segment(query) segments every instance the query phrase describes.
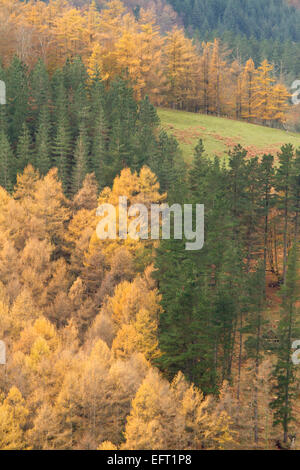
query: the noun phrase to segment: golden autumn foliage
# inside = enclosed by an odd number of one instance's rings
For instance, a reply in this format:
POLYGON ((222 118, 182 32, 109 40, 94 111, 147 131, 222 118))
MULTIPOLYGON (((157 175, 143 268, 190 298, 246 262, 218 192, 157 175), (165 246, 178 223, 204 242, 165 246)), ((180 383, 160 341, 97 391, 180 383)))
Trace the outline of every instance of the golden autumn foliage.
POLYGON ((14 385, 9 391, 7 396, 0 405, 0 446, 1 450, 18 450, 26 448, 26 445, 24 439, 24 429, 29 412, 25 405, 25 401, 20 392, 14 385))
POLYGON ((274 81, 272 64, 265 61, 256 70, 252 58, 244 65, 229 61, 227 52, 217 39, 201 46, 185 36, 184 31, 177 26, 171 25, 164 35, 159 30, 157 13, 151 6, 146 4, 141 8, 138 19, 124 5, 120 0, 112 0, 102 3, 100 12, 94 0, 86 7, 74 7, 64 0, 52 0, 48 3, 31 0, 25 3, 18 0, 0 0, 1 27, 0 32, 0 55, 5 63, 9 63, 15 53, 32 68, 39 57, 44 60, 49 70, 53 71, 64 63, 66 59, 80 56, 87 67, 91 79, 99 73, 106 86, 117 76, 123 75, 128 79, 134 90, 136 99, 142 99, 147 95, 154 104, 231 117, 264 123, 278 124, 285 120, 289 95, 285 86, 274 81))
MULTIPOLYGON (((119 237, 119 197, 127 196, 127 201, 128 207, 135 204, 144 204, 149 210, 151 204, 163 202, 166 198, 166 194, 159 194, 159 184, 155 175, 148 167, 143 167, 139 173, 133 172, 128 168, 123 169, 120 175, 115 178, 112 189, 108 188, 104 188, 98 199, 98 205, 106 204, 110 204, 114 206, 116 210, 116 232, 117 236, 115 240, 100 240, 95 231, 91 238, 86 263, 88 263, 89 258, 96 254, 99 249, 107 256, 111 255, 112 251, 116 251, 116 248, 124 247, 138 259, 142 243, 144 248, 145 242, 128 237, 124 240, 119 237)), ((146 244, 150 250, 153 246, 154 242, 149 240, 146 244)), ((100 217, 96 217, 96 224, 103 219, 100 217)), ((128 224, 134 218, 128 217, 128 224)))
POLYGON ((151 246, 147 257, 143 258, 137 241, 134 246, 115 240, 95 244, 94 233, 97 219, 95 215, 97 204, 103 201, 117 202, 119 195, 126 194, 130 203, 143 202, 148 206, 164 199, 154 174, 145 166, 139 174, 126 169, 115 179, 112 189, 106 188, 98 195, 93 175, 87 175, 82 187, 71 201, 64 197, 54 169, 42 177, 30 165, 19 178, 11 195, 0 188, 0 337, 7 344, 7 363, 5 367, 0 366, 0 449, 95 449, 104 450, 179 449, 254 449, 253 430, 256 425, 260 444, 269 448, 277 434, 272 427, 272 412, 269 408, 272 384, 269 379, 272 362, 269 358, 261 362, 256 376, 252 361, 245 364, 239 385, 241 397, 236 396, 236 378, 231 385, 225 380, 218 395, 205 395, 179 371, 172 380, 165 379, 154 365, 161 354, 159 343, 159 323, 164 313, 161 304, 162 299, 153 275, 154 253, 151 246), (257 395, 259 399, 257 420, 252 410, 257 395))
POLYGON ((171 385, 160 376, 158 372, 152 369, 148 373, 140 387, 132 403, 132 409, 127 421, 125 433, 126 441, 122 448, 135 450, 148 449, 177 449, 182 446, 187 449, 197 448, 201 442, 202 448, 212 448, 223 449, 234 444, 234 432, 231 427, 232 423, 230 418, 226 411, 217 412, 215 408, 216 404, 212 397, 204 398, 200 391, 194 386, 187 383, 181 373, 177 375, 171 385))
MULTIPOLYGON (((233 442, 230 420, 223 410, 214 425, 215 416, 202 407, 206 402, 198 389, 187 383, 181 373, 171 384, 161 377, 152 364, 160 355, 158 340, 159 317, 162 313, 161 298, 152 275, 154 266, 149 263, 143 272, 133 264, 130 248, 116 244, 108 258, 99 251, 97 255, 102 264, 102 270, 86 267, 86 256, 94 228, 94 213, 97 193, 92 175, 88 175, 81 189, 70 202, 62 196, 60 184, 53 169, 43 178, 29 166, 19 178, 12 196, 1 190, 0 223, 1 242, 0 247, 1 268, 0 299, 0 335, 7 343, 7 366, 0 368, 0 449, 68 449, 79 448, 103 450, 153 448, 198 448, 200 441, 213 448, 223 448, 233 442), (61 253, 75 252, 66 266, 61 253), (31 223, 39 228, 38 236, 30 230, 31 223), (88 204, 87 188, 95 188, 90 192, 91 200, 88 204)), ((164 198, 153 174, 146 167, 138 174, 125 170, 116 179, 112 190, 101 192, 100 199, 108 197, 112 202, 125 188, 130 201, 142 201, 149 205, 164 198)))

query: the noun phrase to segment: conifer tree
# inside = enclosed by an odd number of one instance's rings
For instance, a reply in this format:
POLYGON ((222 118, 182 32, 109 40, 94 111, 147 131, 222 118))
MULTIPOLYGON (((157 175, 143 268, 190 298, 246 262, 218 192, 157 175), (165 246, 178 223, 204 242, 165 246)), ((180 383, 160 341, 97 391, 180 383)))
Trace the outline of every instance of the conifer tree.
POLYGON ((113 177, 123 168, 131 165, 132 161, 135 138, 135 129, 137 118, 137 106, 133 96, 133 90, 129 88, 124 80, 118 79, 113 82, 107 96, 108 112, 110 129, 109 140, 109 161, 108 163, 113 177))
POLYGON ((200 201, 201 199, 206 200, 205 196, 206 194, 206 189, 203 188, 206 182, 205 180, 205 176, 209 170, 209 163, 207 159, 204 154, 205 151, 202 139, 199 140, 195 148, 193 165, 190 171, 189 176, 189 187, 194 199, 200 201))
POLYGON ((71 140, 70 129, 69 124, 66 118, 60 118, 57 124, 56 129, 56 135, 54 139, 53 151, 54 163, 58 170, 59 177, 60 177, 65 191, 68 192, 70 191, 70 172, 72 168, 71 161, 71 140))
POLYGON ((154 107, 150 102, 148 97, 146 95, 145 99, 140 102, 139 109, 137 127, 138 139, 138 143, 135 155, 135 165, 138 170, 145 164, 149 165, 151 158, 156 150, 155 132, 160 122, 159 118, 156 111, 154 107))
MULTIPOLYGON (((264 264, 260 263, 255 271, 247 276, 247 287, 246 302, 248 310, 246 325, 243 332, 247 334, 247 339, 245 344, 247 355, 254 360, 255 368, 255 376, 258 377, 260 366, 262 362, 265 345, 263 338, 263 331, 266 327, 268 323, 263 314, 263 309, 265 305, 265 275, 264 264)), ((258 413, 259 405, 258 386, 256 381, 254 385, 253 416, 253 421, 254 427, 253 431, 254 437, 254 442, 258 444, 259 435, 258 434, 259 412, 258 413)))
POLYGON ((74 163, 72 173, 72 193, 77 193, 81 188, 85 177, 88 171, 89 164, 88 163, 89 155, 88 142, 86 130, 82 124, 81 126, 75 147, 74 156, 74 163))
POLYGON ((299 234, 300 214, 300 149, 296 150, 296 155, 293 167, 293 171, 292 194, 293 204, 294 218, 294 239, 296 244, 298 239, 299 234))
POLYGON ((286 278, 288 251, 288 238, 289 220, 291 215, 292 195, 292 178, 293 170, 294 150, 292 144, 286 144, 281 149, 280 153, 278 154, 279 164, 276 175, 276 184, 278 207, 283 215, 283 266, 282 270, 283 282, 285 282, 286 278))
POLYGON ((195 47, 191 40, 185 37, 183 31, 177 28, 175 28, 167 35, 164 50, 164 54, 166 58, 166 69, 168 88, 168 102, 171 107, 180 109, 184 109, 187 102, 193 102, 195 99, 195 89, 197 77, 197 71, 199 67, 198 58, 196 54, 195 47))
POLYGON ((90 165, 90 170, 94 172, 100 188, 104 188, 109 181, 109 178, 107 174, 109 170, 107 167, 108 165, 108 156, 107 152, 108 138, 108 126, 103 105, 99 103, 98 111, 93 124, 93 135, 91 152, 90 165))
POLYGON ((32 71, 30 75, 30 95, 31 102, 30 113, 32 117, 33 122, 36 126, 38 117, 41 111, 44 106, 48 106, 51 98, 50 81, 48 73, 44 62, 40 58, 32 71))
POLYGON ((292 408, 295 397, 295 375, 294 366, 292 363, 292 342, 299 337, 297 300, 299 300, 299 294, 297 286, 297 254, 296 243, 290 251, 285 285, 282 287, 282 314, 278 329, 279 343, 277 351, 277 362, 272 374, 275 378, 276 382, 274 390, 275 397, 271 403, 271 408, 275 411, 274 420, 274 425, 281 425, 283 432, 283 441, 287 444, 288 432, 290 424, 293 419, 293 413, 292 408))
POLYGON ((254 104, 255 82, 255 65, 252 59, 249 59, 246 63, 243 70, 242 75, 241 90, 242 94, 241 98, 242 110, 242 117, 247 120, 251 121, 255 117, 254 112, 254 104))
POLYGON ((6 189, 6 190, 10 190, 12 186, 13 182, 14 167, 13 164, 13 154, 6 134, 2 128, 0 131, 0 185, 6 189))
POLYGON ((21 133, 18 140, 16 155, 17 155, 17 161, 16 168, 17 172, 22 172, 29 163, 34 164, 33 158, 33 154, 32 141, 30 133, 26 124, 23 122, 21 133))
POLYGON ((42 106, 38 120, 38 124, 37 129, 35 140, 36 140, 36 165, 42 174, 46 174, 49 170, 51 166, 52 161, 51 144, 50 137, 51 139, 51 126, 49 113, 48 106, 42 106))
POLYGON ((8 136, 10 137, 12 144, 16 142, 21 132, 22 126, 25 120, 28 109, 28 83, 27 68, 16 55, 12 61, 7 71, 6 85, 7 101, 8 129, 8 136))
POLYGON ((12 386, 7 396, 0 405, 0 447, 4 450, 18 450, 26 448, 25 433, 26 418, 30 411, 26 407, 25 401, 20 392, 15 386, 12 386))
POLYGON ((274 178, 275 172, 273 167, 274 161, 274 156, 270 155, 263 155, 262 160, 260 165, 259 182, 261 187, 262 195, 260 199, 261 210, 264 218, 264 229, 263 252, 263 259, 264 281, 264 297, 266 290, 266 281, 267 259, 268 240, 269 232, 269 221, 270 213, 272 206, 272 190, 274 183, 274 178))
POLYGON ((177 196, 179 196, 178 192, 179 188, 176 184, 178 180, 177 158, 178 152, 178 144, 176 140, 173 136, 169 136, 163 129, 159 134, 156 151, 152 155, 150 159, 150 167, 157 176, 160 183, 160 187, 163 192, 167 191, 171 201, 177 190, 177 196))

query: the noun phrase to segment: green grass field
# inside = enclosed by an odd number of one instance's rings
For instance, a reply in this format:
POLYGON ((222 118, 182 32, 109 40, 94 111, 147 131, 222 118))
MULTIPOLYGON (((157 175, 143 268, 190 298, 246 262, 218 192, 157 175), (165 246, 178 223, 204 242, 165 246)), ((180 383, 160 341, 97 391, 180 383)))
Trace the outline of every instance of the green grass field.
POLYGON ((248 150, 248 155, 261 155, 264 153, 272 153, 274 156, 279 151, 280 147, 286 143, 292 143, 296 148, 300 147, 300 134, 293 133, 238 121, 193 113, 166 109, 159 109, 158 113, 160 117, 162 126, 168 133, 172 133, 178 141, 182 150, 185 161, 189 163, 192 159, 193 154, 193 150, 199 138, 202 138, 205 146, 206 152, 209 156, 217 156, 221 157, 225 156, 230 148, 239 143, 248 150))

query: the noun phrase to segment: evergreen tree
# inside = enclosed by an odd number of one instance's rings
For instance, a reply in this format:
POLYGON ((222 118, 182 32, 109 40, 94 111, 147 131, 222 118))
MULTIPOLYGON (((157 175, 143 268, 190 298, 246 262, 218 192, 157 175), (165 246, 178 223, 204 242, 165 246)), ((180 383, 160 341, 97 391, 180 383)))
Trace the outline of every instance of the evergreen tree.
POLYGON ((10 190, 12 188, 13 180, 13 155, 9 141, 3 129, 1 129, 0 132, 0 186, 4 187, 6 190, 10 190))
POLYGON ((22 128, 22 131, 20 135, 18 141, 16 154, 17 158, 16 170, 19 174, 19 172, 23 172, 24 168, 29 164, 33 164, 33 154, 32 141, 30 133, 27 126, 24 121, 22 128))
POLYGON ((292 408, 295 397, 295 376, 294 367, 292 363, 292 350, 291 348, 293 340, 299 338, 298 319, 298 310, 296 305, 299 298, 299 294, 297 286, 297 251, 295 243, 290 252, 289 257, 285 284, 282 289, 282 314, 278 329, 279 341, 277 352, 277 362, 272 374, 276 382, 274 389, 275 397, 270 405, 274 411, 274 425, 282 425, 283 433, 283 442, 287 442, 289 426, 293 418, 292 408))
POLYGON ((61 118, 57 124, 56 131, 56 135, 54 139, 53 151, 54 161, 55 166, 58 168, 58 174, 63 184, 64 190, 68 193, 70 190, 70 173, 72 168, 71 159, 71 137, 69 124, 66 118, 61 118))
POLYGON ((189 188, 194 200, 199 202, 200 200, 207 201, 207 193, 209 189, 207 187, 209 179, 208 177, 208 173, 210 170, 210 164, 207 158, 204 154, 205 151, 202 139, 199 139, 194 152, 194 159, 192 167, 189 173, 189 188))
POLYGON ((74 163, 72 171, 72 187, 71 189, 73 194, 77 193, 81 188, 85 177, 88 171, 88 161, 89 155, 88 142, 87 135, 85 127, 81 125, 75 148, 74 155, 74 163))
POLYGON ((274 176, 275 172, 273 167, 274 161, 274 156, 270 155, 263 155, 258 176, 259 180, 259 184, 261 188, 261 196, 258 202, 261 206, 261 210, 264 220, 264 228, 263 251, 263 259, 264 281, 264 297, 266 294, 266 288, 265 290, 266 282, 267 258, 268 241, 269 231, 269 220, 273 197, 272 196, 272 190, 274 183, 274 176))
POLYGON ((287 144, 282 147, 280 153, 278 154, 279 162, 279 166, 276 173, 277 205, 283 216, 283 267, 282 269, 283 283, 286 279, 288 248, 289 222, 291 214, 292 198, 292 182, 294 154, 294 150, 292 144, 287 144))
POLYGON ((48 107, 45 105, 42 106, 38 120, 37 130, 35 138, 36 144, 36 165, 42 174, 46 174, 51 167, 52 160, 51 143, 51 125, 48 107))
POLYGON ((70 119, 72 126, 74 136, 79 130, 82 120, 87 119, 89 111, 89 104, 87 92, 87 83, 88 75, 85 67, 80 57, 76 57, 73 61, 67 60, 62 72, 65 87, 67 91, 68 101, 69 105, 70 119))
POLYGON ((44 107, 49 105, 51 95, 49 74, 48 73, 44 62, 40 58, 35 66, 30 75, 30 93, 31 107, 30 105, 31 126, 36 126, 38 118, 41 112, 44 107))
POLYGON ((93 124, 93 133, 91 154, 90 165, 90 171, 94 172, 99 185, 102 188, 106 186, 110 180, 109 176, 108 159, 107 147, 108 143, 108 126, 103 105, 99 103, 98 111, 93 124))
POLYGON ((160 187, 163 192, 168 191, 169 199, 172 200, 177 190, 177 196, 178 194, 179 186, 176 185, 178 177, 178 174, 176 162, 178 153, 178 144, 176 140, 173 136, 169 136, 165 131, 160 131, 156 150, 151 157, 149 166, 157 176, 160 183, 160 187))
POLYGON ((160 122, 160 120, 154 107, 150 102, 148 97, 146 95, 145 99, 140 102, 139 107, 137 126, 137 140, 138 138, 137 146, 135 154, 135 159, 134 163, 137 169, 140 169, 144 164, 148 165, 152 157, 156 150, 155 132, 160 122))
POLYGON ((10 137, 12 144, 16 142, 21 132, 22 126, 26 118, 26 114, 28 110, 28 97, 29 93, 28 88, 28 83, 27 68, 16 55, 7 70, 6 79, 7 106, 8 124, 8 136, 10 137))

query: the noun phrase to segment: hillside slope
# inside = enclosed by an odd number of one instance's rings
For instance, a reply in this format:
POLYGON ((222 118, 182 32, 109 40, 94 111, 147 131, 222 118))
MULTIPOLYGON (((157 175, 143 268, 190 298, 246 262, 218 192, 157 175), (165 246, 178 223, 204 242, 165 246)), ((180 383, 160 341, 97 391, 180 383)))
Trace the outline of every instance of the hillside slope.
POLYGON ((225 156, 229 149, 239 143, 247 149, 250 155, 269 153, 275 154, 284 143, 291 143, 296 147, 300 147, 300 134, 293 133, 285 131, 228 119, 187 112, 165 109, 159 109, 158 113, 160 117, 162 126, 168 133, 172 133, 177 139, 183 152, 184 159, 188 162, 192 160, 193 151, 198 139, 202 137, 206 151, 211 156, 215 155, 220 157, 225 156))

